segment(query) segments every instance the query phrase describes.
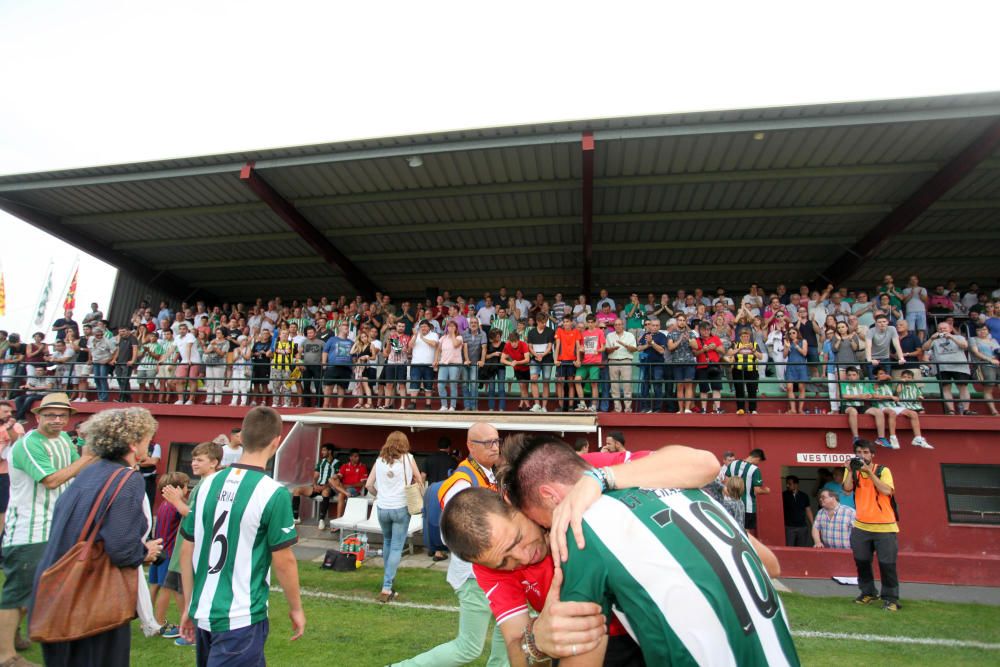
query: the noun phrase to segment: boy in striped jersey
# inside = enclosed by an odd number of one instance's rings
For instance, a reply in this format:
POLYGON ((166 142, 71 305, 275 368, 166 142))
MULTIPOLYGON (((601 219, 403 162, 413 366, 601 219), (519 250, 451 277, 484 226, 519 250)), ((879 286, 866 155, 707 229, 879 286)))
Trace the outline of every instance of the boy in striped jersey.
POLYGON ((763 449, 758 448, 751 451, 745 460, 733 460, 725 467, 725 476, 734 476, 742 478, 744 482, 745 529, 756 534, 757 524, 756 518, 757 514, 757 495, 770 493, 769 487, 764 486, 758 464, 767 459, 763 449))
MULTIPOLYGON (((900 374, 900 381, 895 386, 894 394, 898 399, 895 403, 883 407, 883 411, 887 418, 889 424, 890 440, 895 448, 899 448, 898 440, 895 435, 897 416, 908 418, 914 436, 911 443, 914 446, 927 449, 933 449, 932 445, 922 436, 918 413, 923 412, 922 401, 923 396, 919 386, 914 380, 914 372, 909 369, 903 369, 900 374)), ((881 377, 882 369, 878 371, 881 377)))
POLYGON ((268 597, 272 562, 288 603, 293 632, 292 641, 302 636, 306 621, 301 602, 296 560, 290 548, 297 540, 289 491, 264 473, 264 468, 277 449, 281 435, 281 418, 275 410, 261 406, 249 410, 242 424, 243 456, 239 462, 203 480, 180 529, 183 539, 181 561, 185 611, 182 617, 181 632, 187 641, 196 641, 198 666, 230 664, 264 665, 264 647, 268 632, 268 597))
MULTIPOLYGON (((568 539, 569 559, 563 566, 562 600, 598 602, 607 617, 613 613, 640 647, 647 665, 688 664, 735 665, 799 665, 798 659, 783 609, 765 568, 747 538, 722 508, 700 490, 660 489, 625 489, 606 492, 583 515, 582 533, 586 546, 580 547, 578 539, 568 539)), ((530 438, 519 451, 503 451, 508 464, 501 478, 508 500, 534 522, 546 527, 553 523, 553 510, 585 475, 594 477, 603 489, 615 487, 606 469, 594 470, 564 443, 548 436, 530 438)), ((603 664, 608 642, 603 638, 595 650, 562 660, 561 667, 603 664)))

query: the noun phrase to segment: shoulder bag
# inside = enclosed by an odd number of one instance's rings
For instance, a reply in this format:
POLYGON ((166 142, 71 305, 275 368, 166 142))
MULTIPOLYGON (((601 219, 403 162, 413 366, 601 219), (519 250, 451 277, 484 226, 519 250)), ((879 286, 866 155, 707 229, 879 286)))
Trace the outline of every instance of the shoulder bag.
POLYGON ((98 495, 75 545, 41 575, 35 594, 35 605, 30 615, 30 639, 45 643, 68 642, 94 636, 126 624, 136 616, 138 576, 135 567, 119 568, 113 564, 105 551, 103 542, 94 543, 111 506, 133 471, 124 468, 111 475, 98 495), (95 523, 95 517, 108 489, 118 481, 103 513, 95 523))
POLYGON ((414 482, 405 484, 405 494, 408 512, 412 515, 421 514, 424 508, 424 501, 423 497, 425 488, 423 483, 420 478, 415 462, 411 454, 406 454, 404 458, 404 473, 409 481, 411 478, 414 482), (407 462, 412 463, 413 467, 412 474, 407 474, 407 462))

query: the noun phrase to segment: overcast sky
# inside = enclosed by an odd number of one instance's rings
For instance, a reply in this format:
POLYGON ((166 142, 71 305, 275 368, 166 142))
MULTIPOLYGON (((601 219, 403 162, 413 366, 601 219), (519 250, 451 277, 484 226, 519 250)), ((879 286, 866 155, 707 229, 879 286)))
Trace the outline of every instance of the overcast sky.
MULTIPOLYGON (((78 2, 0 0, 0 72, 6 93, 0 108, 0 170, 3 174, 452 129, 572 119, 1000 90, 995 44, 1000 2, 713 2, 681 7, 672 2, 336 2, 178 1, 162 4, 97 0, 78 2)), ((0 260, 6 285, 7 315, 0 318, 0 328, 27 332, 50 258, 57 263, 48 326, 78 251, 0 212, 0 260)), ((115 271, 83 254, 77 312, 94 299, 106 310, 115 271)))

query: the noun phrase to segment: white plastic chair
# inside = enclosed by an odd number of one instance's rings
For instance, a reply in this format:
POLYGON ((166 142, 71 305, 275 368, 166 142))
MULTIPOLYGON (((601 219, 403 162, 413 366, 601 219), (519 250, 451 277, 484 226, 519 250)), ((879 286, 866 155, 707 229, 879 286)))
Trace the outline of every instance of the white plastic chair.
POLYGON ((358 498, 348 498, 343 516, 341 518, 332 520, 329 523, 331 530, 335 529, 339 529, 339 537, 342 542, 344 530, 355 531, 358 525, 366 520, 368 516, 368 504, 365 498, 358 498))

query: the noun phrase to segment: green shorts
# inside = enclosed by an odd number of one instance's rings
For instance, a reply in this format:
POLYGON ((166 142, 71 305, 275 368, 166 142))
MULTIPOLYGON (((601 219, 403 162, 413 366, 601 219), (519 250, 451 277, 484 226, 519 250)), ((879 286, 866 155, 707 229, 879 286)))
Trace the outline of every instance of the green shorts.
POLYGON ((579 380, 586 382, 591 381, 599 381, 600 377, 600 365, 583 365, 577 369, 576 376, 579 380))
POLYGON ((0 609, 10 609, 27 608, 31 598, 36 571, 45 549, 47 543, 35 543, 26 545, 11 546, 4 548, 2 567, 5 579, 0 597, 0 609))

